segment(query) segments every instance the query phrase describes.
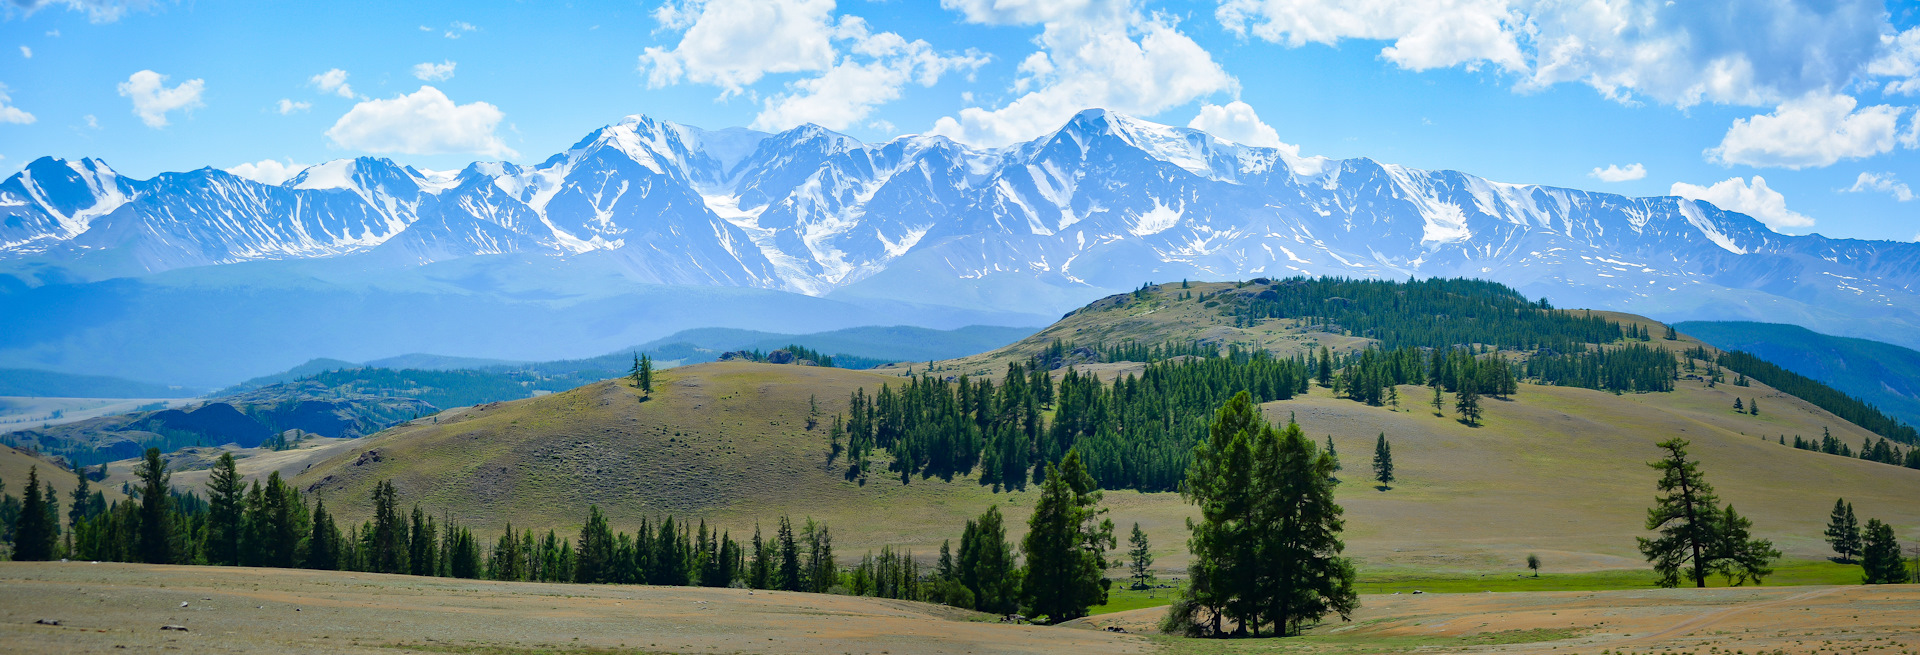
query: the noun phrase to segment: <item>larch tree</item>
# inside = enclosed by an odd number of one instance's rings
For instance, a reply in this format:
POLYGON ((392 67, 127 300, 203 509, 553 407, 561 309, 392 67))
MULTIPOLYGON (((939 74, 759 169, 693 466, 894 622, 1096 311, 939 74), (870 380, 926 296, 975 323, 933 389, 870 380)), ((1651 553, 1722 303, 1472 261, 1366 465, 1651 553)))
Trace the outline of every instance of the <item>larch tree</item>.
POLYGON ((1190 520, 1190 585, 1170 609, 1162 630, 1196 636, 1291 635, 1335 612, 1345 620, 1357 606, 1352 562, 1341 556, 1342 509, 1333 502, 1332 456, 1320 450, 1291 422, 1283 432, 1262 420, 1249 394, 1242 391, 1217 411, 1206 439, 1195 447, 1182 495, 1200 509, 1200 520, 1190 520))
POLYGON ((1041 492, 1029 522, 1029 533, 1021 543, 1027 566, 1026 584, 1023 589, 1022 600, 1033 616, 1045 615, 1052 624, 1086 616, 1089 607, 1106 604, 1110 581, 1103 576, 1107 566, 1105 551, 1115 546, 1112 521, 1104 518, 1105 510, 1097 507, 1102 497, 1094 480, 1084 467, 1077 450, 1069 450, 1058 465, 1048 465, 1041 492))
POLYGON ((974 594, 976 610, 998 614, 1010 614, 1016 610, 1023 579, 1015 560, 1013 546, 1007 541, 1003 517, 997 506, 991 506, 977 519, 970 520, 966 523, 956 560, 957 574, 964 585, 974 594))
POLYGON ((1648 465, 1663 473, 1656 486, 1663 494, 1656 497, 1656 505, 1648 510, 1646 529, 1658 532, 1658 538, 1638 538, 1639 549, 1656 570, 1661 587, 1677 587, 1683 575, 1698 587, 1704 587, 1708 573, 1718 572, 1727 576, 1730 583, 1758 582, 1771 572, 1769 565, 1781 555, 1768 541, 1750 537, 1750 521, 1738 515, 1731 506, 1721 507, 1712 486, 1706 482, 1697 462, 1689 458, 1686 449, 1690 444, 1686 439, 1674 438, 1656 445, 1667 452, 1664 458, 1648 465))
POLYGON ((1841 563, 1853 563, 1861 553, 1862 537, 1859 526, 1851 505, 1842 499, 1836 499, 1825 533, 1826 540, 1834 551, 1841 563))
POLYGON ((1863 570, 1863 584, 1896 584, 1906 582, 1908 578, 1898 542, 1892 526, 1877 519, 1870 518, 1866 523, 1860 560, 1863 570))
POLYGON ((1721 513, 1718 539, 1712 558, 1711 565, 1724 576, 1729 586, 1740 586, 1750 581, 1762 585, 1764 577, 1773 574, 1771 563, 1781 557, 1781 553, 1767 540, 1753 538, 1750 533, 1752 521, 1739 515, 1732 506, 1728 504, 1721 513))

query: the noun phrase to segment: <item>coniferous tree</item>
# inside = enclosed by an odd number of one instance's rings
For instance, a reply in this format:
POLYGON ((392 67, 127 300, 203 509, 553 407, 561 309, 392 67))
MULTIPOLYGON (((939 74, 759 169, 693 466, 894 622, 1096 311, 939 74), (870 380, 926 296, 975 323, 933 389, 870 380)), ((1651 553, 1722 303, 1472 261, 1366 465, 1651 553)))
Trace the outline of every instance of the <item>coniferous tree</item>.
POLYGON ((244 487, 235 467, 235 461, 230 453, 223 453, 208 476, 209 508, 207 522, 206 557, 209 563, 221 565, 239 565, 243 526, 244 487))
POLYGON ((640 361, 638 385, 642 391, 650 395, 653 388, 653 363, 649 355, 643 354, 640 361))
POLYGON ((1101 517, 1106 511, 1097 507, 1102 496, 1092 477, 1086 473, 1077 451, 1069 450, 1058 466, 1049 465, 1041 493, 1029 522, 1029 532, 1021 544, 1028 568, 1022 597, 1033 616, 1045 615, 1054 624, 1084 616, 1091 605, 1105 605, 1110 582, 1103 577, 1106 567, 1105 551, 1115 545, 1112 521, 1101 517))
POLYGON ((431 576, 437 572, 437 527, 430 516, 426 514, 417 503, 413 508, 408 545, 408 571, 414 575, 431 576))
POLYGON ((817 523, 809 517, 804 524, 805 541, 807 549, 805 566, 806 590, 816 593, 825 593, 838 583, 838 569, 832 554, 831 536, 828 527, 823 523, 817 523))
POLYGON ((1542 564, 1541 560, 1537 554, 1530 553, 1526 559, 1526 567, 1533 571, 1533 576, 1537 578, 1542 564))
POLYGON ((613 559, 614 540, 606 518, 596 505, 590 505, 587 521, 582 527, 576 551, 575 581, 582 583, 600 583, 609 582, 613 559))
POLYGON ((83 467, 76 472, 77 484, 70 496, 71 503, 68 514, 69 533, 84 521, 104 511, 105 507, 103 496, 91 488, 91 482, 83 467))
POLYGON ((1859 526, 1851 505, 1842 499, 1837 499, 1825 532, 1826 539, 1842 563, 1853 563, 1856 556, 1861 555, 1862 537, 1859 526))
POLYGON ((1346 619, 1357 605, 1352 563, 1338 554, 1345 548, 1338 536, 1343 527, 1340 507, 1333 502, 1332 458, 1322 452, 1292 422, 1281 432, 1261 419, 1250 397, 1242 392, 1218 410, 1206 440, 1196 447, 1182 495, 1200 507, 1201 521, 1189 523, 1193 533, 1188 544, 1194 555, 1188 589, 1171 608, 1162 629, 1194 636, 1223 636, 1226 622, 1235 624, 1234 635, 1259 634, 1266 629, 1279 636, 1291 635, 1334 612, 1346 619))
POLYGON ((1022 577, 1016 565, 1012 546, 1006 538, 1003 516, 997 506, 991 506, 979 518, 966 523, 956 562, 957 574, 962 582, 973 594, 975 601, 974 610, 1004 615, 1014 613, 1022 584, 1022 577))
POLYGON ((1319 385, 1323 387, 1330 387, 1333 380, 1333 371, 1330 350, 1327 346, 1322 346, 1320 353, 1316 375, 1316 380, 1319 385))
POLYGON ((53 558, 56 542, 56 525, 49 519, 48 505, 37 475, 37 465, 30 467, 28 480, 22 496, 19 514, 14 525, 14 559, 20 561, 45 561, 53 558))
POLYGON ((1455 400, 1455 408, 1464 423, 1470 426, 1478 426, 1481 417, 1480 396, 1475 382, 1467 381, 1459 385, 1455 400))
POLYGON ((1133 581, 1132 588, 1136 590, 1147 589, 1152 578, 1152 566, 1154 558, 1151 552, 1147 536, 1135 521, 1129 541, 1130 547, 1129 554, 1129 567, 1133 581))
POLYGON ((311 521, 311 530, 304 564, 304 568, 323 570, 341 570, 340 543, 340 533, 330 514, 325 509, 323 499, 316 499, 311 521))
POLYGON ((769 588, 771 577, 771 560, 769 544, 763 541, 760 528, 756 521, 755 531, 751 544, 753 556, 748 575, 748 586, 754 589, 765 589, 769 588))
MULTIPOLYGON (((1333 462, 1332 471, 1336 474, 1344 469, 1341 464, 1331 435, 1326 435, 1326 454, 1333 462)), ((1335 482, 1339 482, 1337 476, 1329 478, 1335 482)), ((1295 422, 1290 418, 1289 423, 1295 422)))
POLYGON ((1441 388, 1436 381, 1433 387, 1433 396, 1430 403, 1434 408, 1436 416, 1444 416, 1444 401, 1441 388))
POLYGON ((790 518, 783 515, 780 520, 777 536, 777 546, 779 559, 773 588, 788 591, 802 591, 805 580, 799 552, 790 518))
POLYGON ((408 540, 408 528, 397 507, 397 493, 390 480, 383 480, 377 483, 372 495, 375 510, 372 523, 366 534, 369 541, 368 564, 373 573, 402 573, 408 570, 409 545, 408 540))
POLYGON ((1765 577, 1772 574, 1771 563, 1781 557, 1781 553, 1773 548, 1770 541, 1752 538, 1750 534, 1751 520, 1741 517, 1729 503, 1720 513, 1721 524, 1718 528, 1718 540, 1713 554, 1712 567, 1725 576, 1730 586, 1740 586, 1750 581, 1760 585, 1765 577))
POLYGON ((137 553, 141 562, 159 564, 171 563, 173 559, 173 522, 169 512, 171 496, 170 474, 158 448, 149 448, 136 474, 141 481, 140 492, 139 525, 137 553))
POLYGON ((1908 578, 1896 536, 1891 525, 1871 517, 1866 523, 1861 555, 1864 584, 1896 584, 1905 582, 1908 578))
POLYGON ((1376 448, 1373 459, 1374 477, 1380 484, 1381 490, 1389 489, 1395 480, 1394 465, 1390 445, 1382 431, 1377 439, 1376 448))
POLYGON ((1639 538, 1639 549, 1654 566, 1661 587, 1677 587, 1683 575, 1698 587, 1705 587, 1706 576, 1714 571, 1727 575, 1730 581, 1759 580, 1772 572, 1767 566, 1780 556, 1767 541, 1752 539, 1749 533, 1750 523, 1728 507, 1722 508, 1711 485, 1706 482, 1697 462, 1687 457, 1687 440, 1676 438, 1656 444, 1667 453, 1664 459, 1648 464, 1663 474, 1657 485, 1662 494, 1656 498, 1656 505, 1648 510, 1646 529, 1659 532, 1658 539, 1639 538))

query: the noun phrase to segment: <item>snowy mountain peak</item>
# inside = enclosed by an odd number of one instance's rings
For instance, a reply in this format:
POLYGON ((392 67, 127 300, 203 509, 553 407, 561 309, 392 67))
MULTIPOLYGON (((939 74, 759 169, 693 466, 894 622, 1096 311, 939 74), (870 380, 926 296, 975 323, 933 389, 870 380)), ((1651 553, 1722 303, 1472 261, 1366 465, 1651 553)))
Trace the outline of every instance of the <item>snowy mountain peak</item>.
POLYGON ((840 294, 898 302, 1045 313, 1148 280, 1302 275, 1486 277, 1568 304, 1641 310, 1730 306, 1727 299, 1764 294, 1813 318, 1884 314, 1895 328, 1920 322, 1920 245, 1781 236, 1749 217, 1679 197, 1642 198, 1486 180, 1463 173, 1414 169, 1362 159, 1337 160, 1227 142, 1203 132, 1094 109, 1078 113, 1049 135, 1003 148, 975 149, 939 136, 910 135, 871 145, 812 124, 772 134, 739 128, 708 130, 634 114, 597 130, 536 166, 478 161, 456 172, 419 170, 372 157, 326 161, 274 187, 207 170, 128 181, 97 160, 38 159, 0 184, 0 259, 35 259, 105 277, 246 261, 386 253, 410 266, 486 254, 552 257, 556 267, 580 255, 612 259, 634 282, 761 287, 818 295, 840 294))

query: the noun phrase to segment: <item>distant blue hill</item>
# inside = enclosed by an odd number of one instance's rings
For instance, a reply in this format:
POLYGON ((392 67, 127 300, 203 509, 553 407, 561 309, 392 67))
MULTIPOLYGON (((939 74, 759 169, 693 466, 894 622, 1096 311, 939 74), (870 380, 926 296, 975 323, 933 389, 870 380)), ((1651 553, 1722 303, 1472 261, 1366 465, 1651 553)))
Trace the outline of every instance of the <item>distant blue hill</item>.
POLYGON ((1794 372, 1820 381, 1878 407, 1885 413, 1909 424, 1920 425, 1920 351, 1872 340, 1826 335, 1793 325, 1751 322, 1690 321, 1674 324, 1676 329, 1721 349, 1747 351, 1794 372))
POLYGON ((181 398, 195 396, 205 390, 129 380, 106 376, 77 375, 30 369, 0 369, 0 396, 64 397, 81 398, 181 398))

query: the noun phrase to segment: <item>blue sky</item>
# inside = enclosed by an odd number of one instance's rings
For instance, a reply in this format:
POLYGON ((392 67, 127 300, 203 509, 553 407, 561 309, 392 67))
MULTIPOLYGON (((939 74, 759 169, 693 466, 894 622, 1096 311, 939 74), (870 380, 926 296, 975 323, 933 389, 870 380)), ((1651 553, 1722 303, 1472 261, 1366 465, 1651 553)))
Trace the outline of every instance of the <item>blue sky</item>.
POLYGON ((1334 157, 1363 157, 1423 168, 1460 170, 1500 181, 1547 184, 1640 195, 1681 193, 1755 215, 1783 232, 1898 240, 1920 239, 1920 164, 1920 12, 1912 2, 1755 0, 1725 2, 1470 0, 1223 0, 1211 2, 976 0, 687 0, 593 3, 354 2, 298 3, 0 0, 0 171, 9 174, 38 156, 99 157, 131 177, 212 166, 275 182, 292 167, 369 153, 429 169, 457 168, 478 158, 537 163, 597 128, 635 112, 709 128, 749 125, 772 131, 811 121, 870 141, 929 131, 987 147, 1040 136, 1081 108, 1099 106, 1169 124, 1199 126, 1228 139, 1334 157))

